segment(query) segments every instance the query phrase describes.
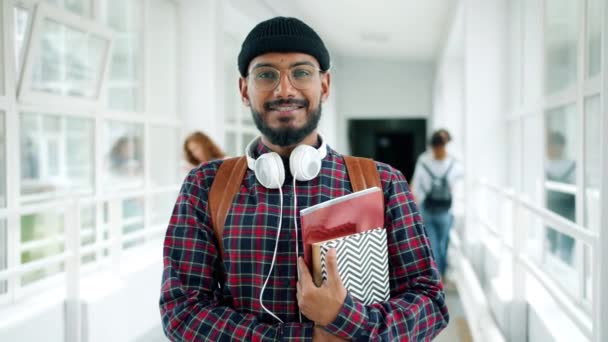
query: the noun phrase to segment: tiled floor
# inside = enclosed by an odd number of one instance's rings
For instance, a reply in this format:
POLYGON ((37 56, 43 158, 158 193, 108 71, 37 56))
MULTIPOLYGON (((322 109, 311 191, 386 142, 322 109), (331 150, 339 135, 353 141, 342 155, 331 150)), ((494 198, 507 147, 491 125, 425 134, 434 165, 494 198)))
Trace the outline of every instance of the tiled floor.
POLYGON ((457 290, 446 289, 446 300, 450 316, 450 321, 447 328, 433 341, 440 342, 471 342, 472 338, 468 326, 458 294, 457 290))

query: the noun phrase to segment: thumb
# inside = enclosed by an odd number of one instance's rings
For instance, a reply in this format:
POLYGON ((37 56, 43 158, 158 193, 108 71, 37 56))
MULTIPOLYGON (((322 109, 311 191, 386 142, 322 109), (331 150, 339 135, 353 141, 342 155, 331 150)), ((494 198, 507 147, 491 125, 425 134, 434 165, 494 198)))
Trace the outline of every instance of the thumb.
POLYGON ((326 269, 328 277, 327 282, 330 283, 341 283, 341 278, 338 270, 337 257, 337 253, 335 248, 330 248, 326 256, 326 269))

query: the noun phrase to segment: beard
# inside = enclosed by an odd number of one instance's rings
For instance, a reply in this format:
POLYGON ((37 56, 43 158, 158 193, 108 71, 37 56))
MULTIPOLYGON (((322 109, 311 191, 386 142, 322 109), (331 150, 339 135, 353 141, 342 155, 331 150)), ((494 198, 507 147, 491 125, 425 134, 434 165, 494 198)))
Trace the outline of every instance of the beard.
MULTIPOLYGON (((317 108, 307 112, 305 125, 299 128, 288 128, 290 127, 276 129, 272 128, 264 121, 262 113, 255 110, 251 106, 251 111, 254 123, 258 129, 272 144, 284 147, 295 145, 299 143, 316 129, 320 120, 322 111, 322 105, 320 100, 317 108)), ((309 102, 306 100, 287 99, 289 100, 280 100, 264 103, 264 110, 271 110, 273 106, 289 104, 298 104, 308 109, 309 102)))

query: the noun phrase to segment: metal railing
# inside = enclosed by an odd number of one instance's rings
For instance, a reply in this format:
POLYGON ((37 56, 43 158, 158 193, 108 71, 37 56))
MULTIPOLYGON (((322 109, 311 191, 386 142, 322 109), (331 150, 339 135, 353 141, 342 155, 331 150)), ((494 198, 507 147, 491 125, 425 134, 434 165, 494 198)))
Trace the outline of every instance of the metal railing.
MULTIPOLYGON (((494 220, 478 215, 474 217, 480 227, 484 228, 485 232, 499 241, 506 251, 511 254, 513 263, 513 286, 518 288, 519 293, 524 286, 525 279, 515 279, 517 274, 526 274, 531 276, 542 286, 563 312, 580 330, 591 341, 593 334, 593 326, 591 316, 591 308, 582 296, 582 291, 577 295, 569 292, 542 265, 529 256, 526 250, 527 225, 523 220, 524 215, 530 216, 542 223, 541 227, 533 227, 533 229, 541 229, 544 237, 544 229, 552 229, 573 238, 574 240, 587 246, 593 251, 597 247, 598 234, 560 216, 555 213, 537 205, 512 191, 488 183, 482 180, 475 184, 476 192, 475 204, 474 209, 486 208, 490 205, 498 209, 495 213, 503 217, 508 216, 512 218, 508 227, 502 227, 508 230, 512 237, 511 241, 507 241, 504 230, 498 228, 500 217, 495 217, 494 220), (480 193, 487 190, 496 196, 497 201, 488 203, 480 193)), ((583 269, 578 269, 582 276, 577 277, 578 289, 584 289, 586 280, 583 269)), ((582 262, 575 265, 580 266, 582 262)))
MULTIPOLYGON (((122 253, 128 243, 142 240, 157 239, 166 228, 166 224, 152 225, 149 219, 152 213, 144 211, 143 216, 124 218, 122 207, 123 201, 135 198, 151 201, 155 196, 162 195, 171 196, 173 201, 179 189, 178 185, 151 190, 130 191, 103 196, 89 197, 73 196, 56 201, 38 204, 31 204, 9 209, 0 209, 0 220, 7 222, 7 267, 0 271, 0 285, 5 282, 5 293, 0 293, 1 304, 9 305, 28 293, 25 289, 36 284, 22 285, 22 277, 34 271, 47 269, 59 265, 64 265, 63 269, 52 275, 53 279, 63 276, 62 282, 65 287, 66 317, 66 341, 79 341, 81 335, 80 288, 82 257, 93 254, 99 256, 86 265, 92 267, 109 261, 113 272, 119 274, 122 253), (63 233, 28 242, 21 242, 20 220, 23 216, 39 214, 47 212, 57 213, 63 216, 63 233), (95 207, 108 205, 107 223, 102 219, 96 220, 100 224, 97 229, 101 229, 103 234, 98 234, 92 243, 83 245, 83 238, 89 238, 97 233, 90 227, 82 227, 81 210, 82 206, 95 207), (22 253, 52 245, 60 246, 64 249, 28 262, 22 262, 22 253), (140 223, 144 228, 128 233, 123 232, 123 227, 140 223), (102 236, 108 231, 107 238, 102 236)), ((43 283, 51 280, 47 278, 33 281, 33 283, 43 283)), ((168 210, 167 219, 172 214, 168 210)))

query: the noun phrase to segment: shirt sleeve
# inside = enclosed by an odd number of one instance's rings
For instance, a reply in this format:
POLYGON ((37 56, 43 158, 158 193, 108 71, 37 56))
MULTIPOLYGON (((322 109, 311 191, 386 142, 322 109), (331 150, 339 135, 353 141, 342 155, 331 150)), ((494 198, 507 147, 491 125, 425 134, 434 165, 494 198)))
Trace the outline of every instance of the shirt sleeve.
POLYGON ((442 286, 436 266, 431 256, 431 250, 419 215, 406 181, 401 173, 394 170, 381 170, 381 176, 385 185, 386 215, 389 259, 390 295, 389 301, 365 306, 349 295, 335 321, 325 327, 326 330, 342 338, 363 341, 430 341, 447 325, 449 317, 442 286))
POLYGON ((207 196, 208 190, 198 184, 202 171, 198 169, 192 171, 186 178, 178 196, 165 236, 163 254, 164 266, 160 302, 160 308, 165 334, 173 341, 261 341, 272 340, 277 341, 308 340, 312 338, 313 328, 312 323, 267 324, 260 322, 255 315, 240 313, 222 303, 222 296, 218 288, 217 271, 218 255, 213 230, 210 224, 207 205, 207 196))

